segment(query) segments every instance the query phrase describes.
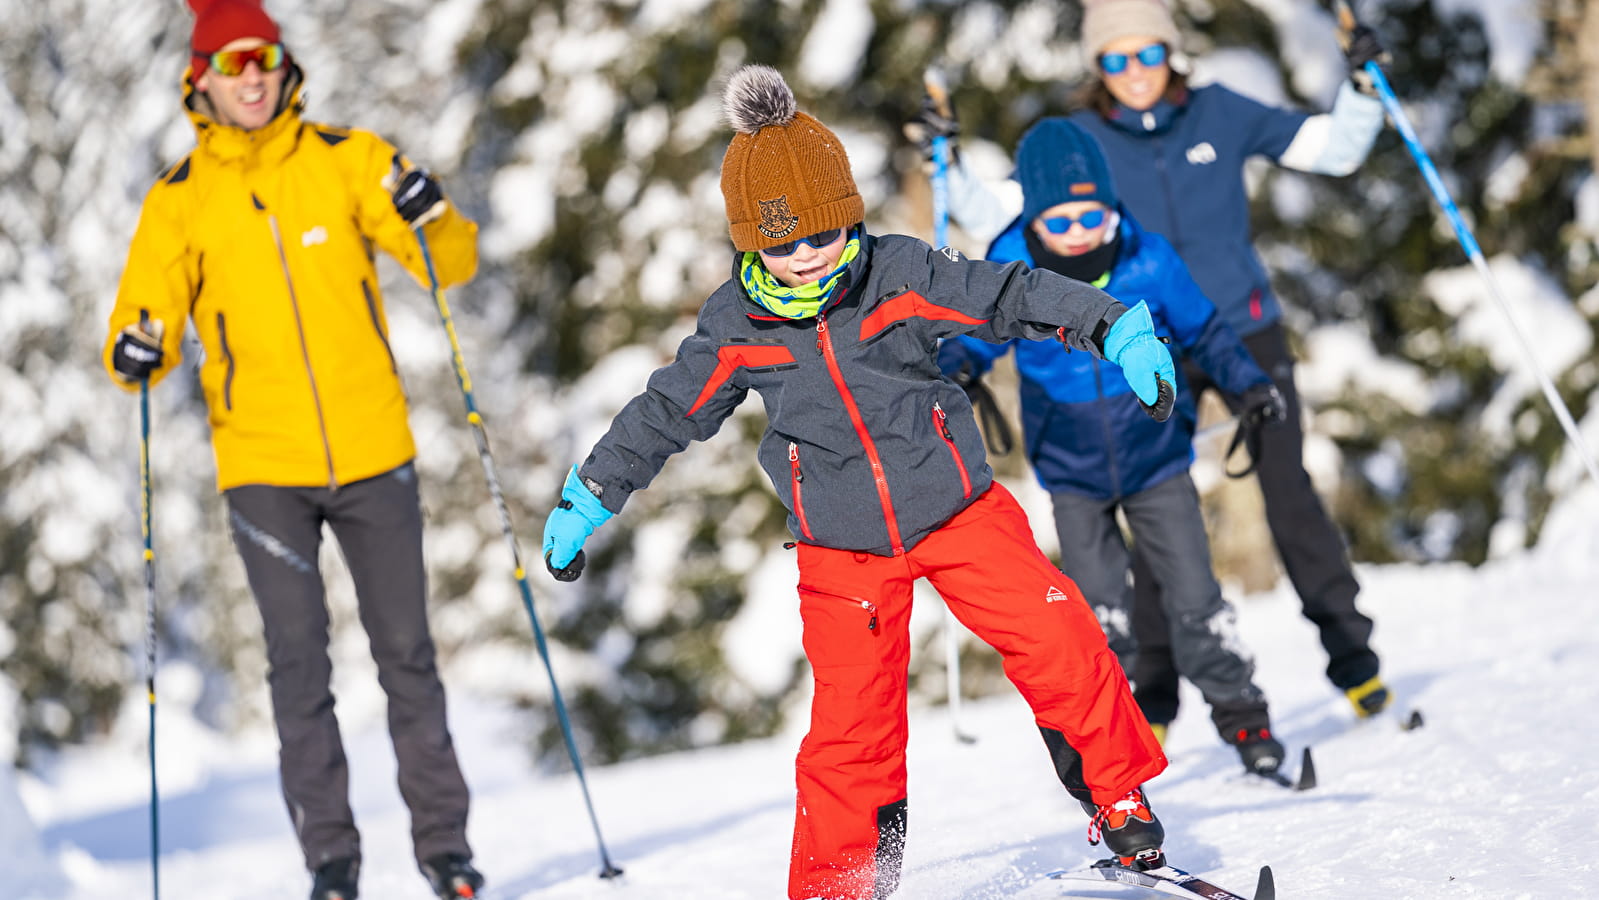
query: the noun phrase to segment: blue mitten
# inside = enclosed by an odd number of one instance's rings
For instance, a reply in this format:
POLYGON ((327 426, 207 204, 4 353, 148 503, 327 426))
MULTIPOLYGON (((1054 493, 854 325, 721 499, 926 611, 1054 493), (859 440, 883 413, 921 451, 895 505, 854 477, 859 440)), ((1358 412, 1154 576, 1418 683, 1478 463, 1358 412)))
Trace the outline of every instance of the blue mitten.
POLYGON ((1165 421, 1170 415, 1175 403, 1175 370, 1172 356, 1154 332, 1152 318, 1145 302, 1141 301, 1115 321, 1106 335, 1103 344, 1105 358, 1121 367, 1125 377, 1147 413, 1157 421, 1165 421))
POLYGON ((545 561, 552 574, 560 580, 568 581, 575 580, 582 571, 582 547, 588 537, 613 516, 579 477, 575 465, 570 471, 563 486, 560 502, 547 518, 543 534, 543 545, 545 561))

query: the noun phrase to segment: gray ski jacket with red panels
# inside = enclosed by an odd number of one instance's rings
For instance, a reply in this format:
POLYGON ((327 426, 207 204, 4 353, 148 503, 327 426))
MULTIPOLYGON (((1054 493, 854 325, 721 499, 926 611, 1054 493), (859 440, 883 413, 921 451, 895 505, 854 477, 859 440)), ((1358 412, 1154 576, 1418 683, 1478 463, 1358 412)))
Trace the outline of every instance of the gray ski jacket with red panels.
POLYGON ((954 250, 936 250, 914 237, 862 235, 862 248, 818 316, 799 320, 776 317, 749 298, 736 272, 701 306, 696 332, 681 343, 675 361, 651 374, 646 389, 621 410, 578 472, 609 511, 619 512, 632 492, 646 487, 671 455, 713 435, 753 388, 764 401, 769 423, 758 449, 759 461, 790 513, 788 526, 798 540, 831 548, 889 556, 902 554, 982 495, 993 481, 983 442, 964 391, 941 375, 935 360, 938 339, 967 333, 992 341, 1052 338, 1059 328, 1069 345, 1100 356, 1104 333, 1126 307, 1096 288, 1045 270, 966 259, 954 250))

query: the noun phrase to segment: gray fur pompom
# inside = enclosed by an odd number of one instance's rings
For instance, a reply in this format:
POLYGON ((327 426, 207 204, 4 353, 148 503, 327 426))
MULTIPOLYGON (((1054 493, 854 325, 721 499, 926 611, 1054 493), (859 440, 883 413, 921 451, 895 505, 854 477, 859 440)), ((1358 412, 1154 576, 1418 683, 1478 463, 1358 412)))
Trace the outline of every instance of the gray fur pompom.
POLYGON ((746 65, 735 72, 729 80, 723 96, 724 112, 730 124, 736 131, 753 135, 768 125, 787 125, 797 113, 797 102, 791 89, 777 70, 763 65, 746 65))

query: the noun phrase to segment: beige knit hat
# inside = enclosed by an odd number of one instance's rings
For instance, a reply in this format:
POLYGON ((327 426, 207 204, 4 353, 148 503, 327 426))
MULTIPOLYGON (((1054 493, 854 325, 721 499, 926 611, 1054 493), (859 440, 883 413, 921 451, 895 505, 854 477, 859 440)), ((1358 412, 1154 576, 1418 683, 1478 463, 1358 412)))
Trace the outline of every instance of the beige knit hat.
POLYGON ((1084 0, 1085 9, 1081 29, 1081 47, 1091 66, 1097 69, 1097 60, 1106 45, 1121 38, 1142 35, 1154 36, 1164 42, 1173 53, 1180 50, 1180 35, 1165 0, 1084 0))
POLYGON ((733 74, 724 93, 724 110, 736 133, 723 158, 721 181, 733 245, 739 251, 753 251, 834 228, 846 228, 864 220, 864 202, 854 182, 847 154, 837 136, 817 119, 797 110, 797 100, 779 72, 769 67, 749 64, 733 74))

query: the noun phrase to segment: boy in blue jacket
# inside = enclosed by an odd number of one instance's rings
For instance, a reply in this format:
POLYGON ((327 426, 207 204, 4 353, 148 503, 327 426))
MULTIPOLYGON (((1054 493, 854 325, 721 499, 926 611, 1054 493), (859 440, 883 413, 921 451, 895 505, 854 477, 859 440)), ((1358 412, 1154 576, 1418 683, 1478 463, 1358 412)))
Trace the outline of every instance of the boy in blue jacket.
MULTIPOLYGON (((997 345, 961 335, 943 343, 938 363, 947 374, 974 379, 1013 347, 1017 355, 1027 455, 1040 482, 1051 493, 1064 570, 1071 572, 1098 616, 1113 649, 1129 672, 1136 649, 1130 624, 1129 550, 1115 516, 1119 508, 1153 570, 1171 623, 1171 643, 1178 671, 1202 690, 1222 739, 1236 747, 1247 770, 1272 774, 1282 765, 1283 746, 1271 733, 1266 698, 1253 681, 1253 664, 1238 642, 1233 613, 1212 572, 1207 537, 1196 490, 1190 474, 1195 403, 1179 379, 1175 415, 1164 423, 1145 416, 1116 364, 1045 341, 1013 340, 997 345)), ((1023 188, 1023 214, 992 243, 987 258, 999 262, 1020 261, 1092 284, 1118 297, 1142 300, 1129 314, 1148 318, 1224 388, 1245 397, 1244 416, 1273 423, 1284 416, 1281 396, 1195 282, 1167 240, 1144 230, 1119 205, 1104 155, 1094 137, 1066 118, 1048 118, 1031 128, 1018 146, 1015 176, 1023 188)))

